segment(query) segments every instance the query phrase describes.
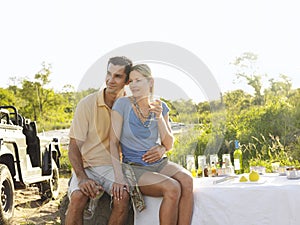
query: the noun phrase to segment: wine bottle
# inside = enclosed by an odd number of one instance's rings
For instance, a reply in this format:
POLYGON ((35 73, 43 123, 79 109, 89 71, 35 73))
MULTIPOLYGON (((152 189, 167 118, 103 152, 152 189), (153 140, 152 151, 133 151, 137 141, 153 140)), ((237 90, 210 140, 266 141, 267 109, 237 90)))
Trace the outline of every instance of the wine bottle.
POLYGON ((236 174, 240 174, 243 173, 242 162, 242 152, 240 148, 238 140, 235 140, 235 150, 233 155, 234 157, 234 169, 236 174))

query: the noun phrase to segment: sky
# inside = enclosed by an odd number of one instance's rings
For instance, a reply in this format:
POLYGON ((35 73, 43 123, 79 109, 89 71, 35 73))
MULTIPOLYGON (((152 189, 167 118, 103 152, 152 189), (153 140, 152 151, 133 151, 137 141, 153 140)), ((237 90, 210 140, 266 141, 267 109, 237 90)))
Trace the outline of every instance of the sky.
MULTIPOLYGON (((251 93, 252 89, 243 81, 237 82, 235 74, 236 69, 231 63, 245 52, 252 52, 258 55, 257 65, 261 73, 267 74, 269 78, 279 79, 279 74, 285 74, 290 78, 294 88, 300 88, 300 46, 299 15, 297 1, 255 0, 248 1, 218 0, 205 1, 199 0, 178 1, 174 0, 158 0, 146 1, 136 0, 120 1, 113 0, 108 1, 48 0, 1 1, 0 6, 0 72, 1 80, 0 87, 6 87, 9 83, 9 77, 27 77, 32 78, 42 68, 41 64, 45 62, 51 64, 53 72, 50 76, 51 84, 55 90, 60 90, 66 83, 78 88, 90 67, 100 58, 117 48, 139 42, 151 41, 168 43, 187 50, 193 54, 206 65, 216 81, 221 93, 242 88, 251 93)), ((155 81, 158 85, 170 80, 183 94, 197 102, 202 101, 206 94, 204 89, 191 80, 190 76, 173 66, 154 63, 152 66, 154 77, 160 77, 155 81)), ((95 81, 100 87, 104 78, 106 68, 99 72, 99 80, 95 81)), ((166 91, 172 96, 177 96, 177 92, 170 88, 166 91)))

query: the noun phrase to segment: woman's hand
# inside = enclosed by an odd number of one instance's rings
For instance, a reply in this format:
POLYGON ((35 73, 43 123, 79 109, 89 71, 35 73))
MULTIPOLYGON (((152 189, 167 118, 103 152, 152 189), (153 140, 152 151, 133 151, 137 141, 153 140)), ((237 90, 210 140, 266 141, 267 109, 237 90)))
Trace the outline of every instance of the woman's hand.
POLYGON ((129 187, 127 183, 123 182, 114 182, 112 188, 112 193, 113 197, 117 200, 123 199, 123 195, 124 191, 127 191, 129 194, 129 187))
POLYGON ((142 160, 148 163, 153 163, 161 159, 165 152, 166 152, 166 148, 162 145, 157 145, 153 147, 149 150, 143 155, 142 160))
POLYGON ((162 118, 162 112, 163 110, 161 100, 157 99, 155 101, 151 102, 150 103, 150 112, 153 112, 155 115, 156 119, 158 119, 162 118))

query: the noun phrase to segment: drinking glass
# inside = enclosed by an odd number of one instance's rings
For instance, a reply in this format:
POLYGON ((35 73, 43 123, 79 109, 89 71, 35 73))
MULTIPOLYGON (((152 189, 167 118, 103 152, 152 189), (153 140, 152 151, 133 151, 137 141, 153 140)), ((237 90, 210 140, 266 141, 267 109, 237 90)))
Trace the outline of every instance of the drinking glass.
POLYGON ((217 165, 218 161, 218 155, 217 154, 214 154, 210 155, 210 165, 214 164, 217 165))
POLYGON ((198 168, 202 168, 202 177, 204 177, 204 172, 206 164, 206 156, 204 155, 199 155, 198 158, 198 168))
POLYGON ((104 191, 100 191, 100 193, 94 198, 90 198, 88 203, 84 211, 84 219, 89 220, 94 216, 95 210, 97 206, 99 200, 102 196, 104 193, 104 191))
POLYGON ((223 154, 222 157, 222 162, 224 162, 225 166, 225 168, 231 165, 230 154, 223 154))
POLYGON ((187 154, 186 159, 187 170, 192 171, 192 169, 195 169, 195 163, 194 156, 192 155, 188 155, 187 154))
POLYGON ((272 168, 272 172, 274 173, 278 173, 279 172, 279 168, 280 164, 279 162, 273 162, 275 163, 271 163, 272 168))

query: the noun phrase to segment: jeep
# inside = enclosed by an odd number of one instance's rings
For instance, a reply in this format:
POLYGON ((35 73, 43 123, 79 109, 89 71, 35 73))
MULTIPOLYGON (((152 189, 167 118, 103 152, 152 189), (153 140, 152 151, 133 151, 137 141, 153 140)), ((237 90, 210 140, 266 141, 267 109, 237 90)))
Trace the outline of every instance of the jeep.
POLYGON ((2 216, 5 221, 9 219, 13 216, 14 206, 14 189, 25 189, 30 186, 34 186, 38 187, 42 200, 57 198, 59 193, 59 170, 60 144, 58 138, 50 138, 38 134, 36 122, 26 118, 19 114, 15 106, 0 106, 0 114, 1 118, 0 127, 0 186, 1 190, 0 203, 0 222, 2 216))

